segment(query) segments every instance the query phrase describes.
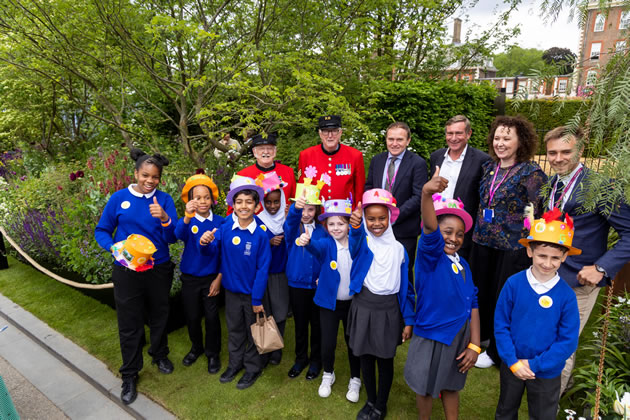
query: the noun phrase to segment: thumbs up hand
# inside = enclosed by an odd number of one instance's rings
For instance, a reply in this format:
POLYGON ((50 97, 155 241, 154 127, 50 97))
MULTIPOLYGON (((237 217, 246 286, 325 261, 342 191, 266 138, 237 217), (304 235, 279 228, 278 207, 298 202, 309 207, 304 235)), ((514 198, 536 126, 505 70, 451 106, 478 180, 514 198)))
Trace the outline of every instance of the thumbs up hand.
POLYGON ((169 217, 162 207, 158 202, 154 194, 153 199, 153 204, 150 204, 149 208, 151 216, 159 219, 164 223, 168 221, 169 217))
POLYGON ((303 188, 301 196, 297 199, 295 205, 296 209, 303 209, 307 203, 306 198, 306 190, 304 189, 303 188))
POLYGON ((211 231, 207 231, 201 236, 200 240, 200 244, 203 246, 213 242, 215 239, 215 235, 214 235, 217 229, 218 228, 215 228, 211 231))
POLYGON ((305 230, 307 231, 299 236, 296 243, 299 246, 305 246, 309 244, 310 240, 310 234, 308 230, 305 230))
POLYGON ((350 217, 350 223, 352 226, 357 227, 361 225, 362 221, 363 214, 362 209, 362 204, 359 200, 355 209, 352 213, 350 217))
POLYGON ((423 193, 430 195, 443 192, 448 186, 449 181, 445 178, 440 176, 440 167, 436 165, 436 170, 431 179, 424 185, 423 189, 423 193))

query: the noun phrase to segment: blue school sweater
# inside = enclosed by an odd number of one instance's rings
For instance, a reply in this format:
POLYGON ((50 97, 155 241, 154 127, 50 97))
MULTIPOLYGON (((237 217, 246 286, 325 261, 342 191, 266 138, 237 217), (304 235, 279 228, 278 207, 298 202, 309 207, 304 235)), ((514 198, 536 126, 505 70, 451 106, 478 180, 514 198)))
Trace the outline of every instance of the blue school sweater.
MULTIPOLYGON (((350 294, 352 295, 361 291, 363 283, 371 265, 374 255, 368 246, 367 241, 368 237, 362 224, 359 228, 350 227, 349 244, 350 252, 353 262, 353 269, 351 274, 350 289, 350 294)), ((400 267, 401 273, 398 300, 402 316, 406 326, 413 325, 414 319, 414 294, 413 285, 410 285, 408 277, 408 257, 405 250, 404 260, 400 267)), ((396 270, 396 267, 391 268, 396 270)))
POLYGON ((478 307, 477 292, 468 263, 462 257, 459 262, 464 268, 465 277, 461 270, 449 259, 444 251, 445 242, 439 228, 430 234, 423 233, 419 241, 415 265, 417 302, 414 329, 415 335, 450 345, 455 337, 466 321, 470 319, 472 309, 478 307))
POLYGON ((572 289, 562 279, 549 291, 541 295, 537 294, 528 283, 526 270, 509 277, 500 294, 495 311, 495 338, 499 355, 509 368, 520 359, 527 359, 531 369, 538 378, 554 378, 560 375, 566 361, 577 348, 580 322, 576 296, 572 289), (541 299, 544 295, 552 300, 547 300, 546 308, 541 305, 541 299))
POLYGON ((220 251, 218 247, 215 253, 211 255, 202 254, 199 240, 206 231, 211 231, 215 228, 219 228, 223 224, 224 218, 216 214, 212 214, 212 219, 199 220, 198 216, 191 218, 189 224, 185 224, 183 216, 178 222, 175 231, 175 236, 185 244, 180 265, 180 269, 182 273, 193 276, 202 277, 218 273, 220 268, 220 251))
MULTIPOLYGON (((321 268, 321 264, 305 247, 299 246, 294 242, 300 235, 299 227, 301 222, 302 213, 302 209, 296 209, 294 203, 289 210, 284 226, 285 239, 288 257, 287 258, 286 273, 290 287, 306 289, 314 289, 317 287, 316 280, 318 279, 321 268)), ((311 240, 319 240, 327 235, 325 229, 320 225, 316 223, 315 228, 311 236, 311 240)))
MULTIPOLYGON (((144 195, 135 191, 131 186, 113 193, 106 205, 101 217, 95 229, 95 239, 102 248, 111 253, 110 249, 113 244, 125 239, 131 234, 139 234, 145 236, 153 243, 157 250, 153 256, 155 265, 170 261, 169 244, 176 242, 175 229, 177 222, 177 214, 173 200, 169 194, 155 189, 152 194, 144 195), (162 228, 160 219, 151 216, 149 207, 153 202, 153 197, 156 197, 158 202, 171 219, 170 225, 162 228)), ((116 265, 121 265, 116 261, 116 265)))
MULTIPOLYGON (((271 259, 269 269, 269 273, 280 273, 285 272, 287 261, 287 251, 286 246, 284 238, 278 246, 272 246, 270 243, 271 255, 271 259)), ((267 227, 258 216, 254 216, 256 222, 267 235, 269 241, 275 236, 267 227)))
POLYGON ((202 246, 202 254, 211 255, 217 251, 217 246, 220 250, 221 262, 222 284, 224 288, 234 293, 246 294, 251 296, 253 306, 258 306, 262 304, 262 299, 266 289, 271 254, 268 236, 264 230, 254 221, 252 222, 254 227, 252 232, 248 229, 241 229, 237 223, 227 218, 215 234, 215 240, 206 246, 202 246))

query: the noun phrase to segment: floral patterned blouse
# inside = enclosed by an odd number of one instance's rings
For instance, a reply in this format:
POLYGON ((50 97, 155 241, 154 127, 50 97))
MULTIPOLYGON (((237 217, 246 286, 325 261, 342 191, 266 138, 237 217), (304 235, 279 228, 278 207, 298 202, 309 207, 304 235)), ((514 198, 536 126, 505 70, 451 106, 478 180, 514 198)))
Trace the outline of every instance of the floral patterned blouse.
POLYGON ((547 181, 547 177, 536 162, 521 162, 510 168, 499 168, 494 187, 496 189, 491 205, 489 205, 490 190, 497 166, 496 161, 490 160, 482 164, 483 174, 480 184, 480 204, 473 235, 473 242, 500 250, 517 250, 523 248, 517 241, 530 233, 523 226, 525 206, 531 201, 534 205, 535 218, 541 217, 543 210, 543 203, 539 193, 541 188, 547 181), (491 222, 485 222, 484 217, 484 209, 494 209, 494 216, 491 222), (503 179, 507 170, 511 171, 497 189, 498 183, 503 179))

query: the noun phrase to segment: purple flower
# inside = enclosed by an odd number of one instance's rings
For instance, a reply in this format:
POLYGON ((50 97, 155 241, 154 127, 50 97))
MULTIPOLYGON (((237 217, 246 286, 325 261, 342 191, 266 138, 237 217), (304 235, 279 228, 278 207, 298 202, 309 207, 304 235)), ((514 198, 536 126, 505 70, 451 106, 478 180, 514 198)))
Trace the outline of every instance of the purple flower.
POLYGON ((69 175, 70 181, 75 181, 77 178, 76 174, 74 173, 70 173, 69 175))
POLYGON ((26 175, 20 177, 20 181, 25 181, 26 177, 26 175))

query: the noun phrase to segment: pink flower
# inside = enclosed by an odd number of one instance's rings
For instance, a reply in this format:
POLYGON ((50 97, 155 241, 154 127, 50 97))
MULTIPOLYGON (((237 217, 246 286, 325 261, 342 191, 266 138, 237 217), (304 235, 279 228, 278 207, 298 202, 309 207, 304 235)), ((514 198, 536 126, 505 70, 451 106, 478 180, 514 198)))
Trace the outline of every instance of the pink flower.
POLYGON ((63 189, 59 184, 57 187, 59 191, 63 190, 63 189))
POLYGON ((310 165, 305 168, 305 177, 312 179, 314 179, 315 178, 317 174, 317 170, 315 166, 311 165, 310 165))

